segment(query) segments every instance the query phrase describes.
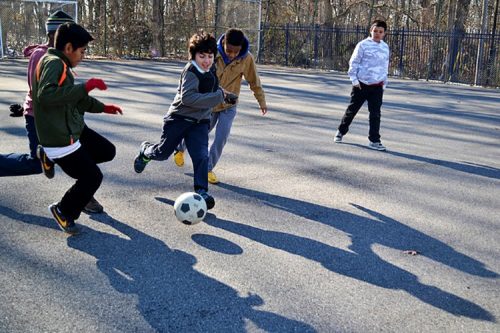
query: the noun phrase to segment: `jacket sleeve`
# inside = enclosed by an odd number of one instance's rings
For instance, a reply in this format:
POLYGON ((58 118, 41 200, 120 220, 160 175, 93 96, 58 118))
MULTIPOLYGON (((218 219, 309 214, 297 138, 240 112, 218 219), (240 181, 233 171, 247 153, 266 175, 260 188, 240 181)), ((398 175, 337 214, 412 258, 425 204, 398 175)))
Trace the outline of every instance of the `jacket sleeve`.
POLYGON ((218 88, 215 92, 205 93, 199 93, 198 89, 199 81, 195 74, 185 70, 181 79, 180 91, 180 95, 182 104, 190 107, 203 109, 206 108, 211 108, 222 102, 224 98, 222 89, 218 88))
POLYGON ((79 112, 82 114, 85 112, 96 113, 102 113, 104 110, 104 104, 95 98, 90 96, 86 96, 78 102, 77 107, 79 112))
POLYGON ((349 67, 348 74, 353 86, 358 85, 359 81, 357 76, 363 55, 363 49, 360 42, 356 46, 350 59, 349 63, 349 67))
POLYGON ((248 83, 253 93, 261 108, 267 107, 266 105, 265 94, 261 84, 260 78, 258 74, 255 62, 252 54, 248 54, 248 66, 245 66, 245 70, 243 74, 245 79, 248 83))
MULTIPOLYGON (((53 60, 46 63, 41 70, 38 86, 37 96, 40 102, 47 106, 53 106, 71 104, 77 104, 82 98, 89 97, 84 87, 84 84, 70 85, 65 85, 59 86, 58 83, 64 69, 63 64, 60 60, 53 60)), ((36 73, 34 73, 34 79, 36 79, 36 73)))

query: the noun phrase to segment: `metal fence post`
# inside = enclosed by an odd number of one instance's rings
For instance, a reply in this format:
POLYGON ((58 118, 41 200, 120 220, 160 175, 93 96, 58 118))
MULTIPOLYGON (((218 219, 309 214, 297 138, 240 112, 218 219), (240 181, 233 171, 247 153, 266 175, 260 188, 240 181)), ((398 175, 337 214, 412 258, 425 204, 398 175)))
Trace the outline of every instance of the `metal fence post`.
POLYGON ((399 67, 399 74, 402 78, 403 74, 403 66, 404 68, 403 62, 404 52, 405 34, 405 28, 403 27, 401 31, 402 35, 401 36, 400 53, 399 64, 398 69, 399 67))
POLYGON ((289 25, 287 22, 285 29, 285 66, 288 66, 288 57, 289 39, 289 25))
POLYGON ((314 56, 314 67, 317 67, 318 63, 318 39, 319 25, 317 24, 315 24, 315 28, 314 43, 314 50, 313 48, 314 56))
POLYGON ((4 56, 4 46, 3 42, 2 27, 2 22, 0 17, 0 58, 1 60, 4 56))

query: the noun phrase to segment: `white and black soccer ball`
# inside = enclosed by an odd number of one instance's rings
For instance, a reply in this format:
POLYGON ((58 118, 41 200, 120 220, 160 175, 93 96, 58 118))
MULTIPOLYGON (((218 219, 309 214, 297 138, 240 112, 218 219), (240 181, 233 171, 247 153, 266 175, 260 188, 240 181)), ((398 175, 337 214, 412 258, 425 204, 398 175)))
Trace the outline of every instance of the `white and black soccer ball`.
POLYGON ((198 223, 202 221, 206 214, 207 210, 207 206, 205 201, 199 194, 192 192, 187 192, 182 194, 175 200, 174 207, 175 215, 178 220, 183 223, 189 225, 193 225, 198 223))

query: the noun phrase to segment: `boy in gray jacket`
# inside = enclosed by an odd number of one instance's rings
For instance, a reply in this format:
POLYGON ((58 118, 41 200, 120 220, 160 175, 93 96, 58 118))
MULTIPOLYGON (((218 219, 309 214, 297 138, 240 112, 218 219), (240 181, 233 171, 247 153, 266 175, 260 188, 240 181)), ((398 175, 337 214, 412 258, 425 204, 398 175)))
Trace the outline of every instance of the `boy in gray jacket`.
POLYGON ((192 160, 194 171, 194 191, 202 196, 206 202, 208 210, 215 206, 215 199, 208 193, 208 137, 211 109, 215 106, 230 98, 232 94, 227 94, 221 89, 213 66, 214 58, 217 53, 217 43, 213 36, 203 33, 197 33, 190 38, 189 45, 189 61, 182 71, 176 95, 165 117, 160 141, 156 145, 146 141, 141 144, 139 152, 134 161, 134 171, 140 174, 151 160, 166 160, 172 154, 179 143, 184 139, 192 160))

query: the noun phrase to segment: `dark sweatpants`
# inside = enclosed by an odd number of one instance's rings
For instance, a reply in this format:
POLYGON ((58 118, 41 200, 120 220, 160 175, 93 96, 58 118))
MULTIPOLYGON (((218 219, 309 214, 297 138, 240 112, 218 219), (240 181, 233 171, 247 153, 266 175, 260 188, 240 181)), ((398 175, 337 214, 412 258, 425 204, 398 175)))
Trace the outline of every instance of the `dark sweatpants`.
POLYGON ((369 135, 368 137, 371 142, 380 142, 380 128, 381 110, 383 95, 383 87, 379 85, 371 86, 361 83, 360 84, 360 88, 353 87, 351 93, 351 98, 350 102, 338 128, 338 129, 343 136, 348 132, 349 127, 357 113, 365 102, 368 101, 369 119, 369 135))
POLYGON ((80 137, 80 142, 82 146, 76 151, 62 158, 55 159, 54 162, 60 166, 65 173, 77 181, 65 194, 59 204, 60 211, 64 216, 77 220, 83 209, 93 196, 98 189, 102 181, 103 177, 102 173, 97 165, 99 163, 110 161, 115 157, 116 149, 114 145, 108 140, 96 132, 87 127, 85 127, 80 137))
POLYGON ((194 190, 203 189, 208 190, 208 142, 209 120, 198 122, 182 119, 175 117, 169 116, 164 118, 164 122, 160 142, 156 144, 147 147, 144 152, 144 155, 151 160, 165 160, 169 158, 183 138, 193 163, 194 179, 194 190))

